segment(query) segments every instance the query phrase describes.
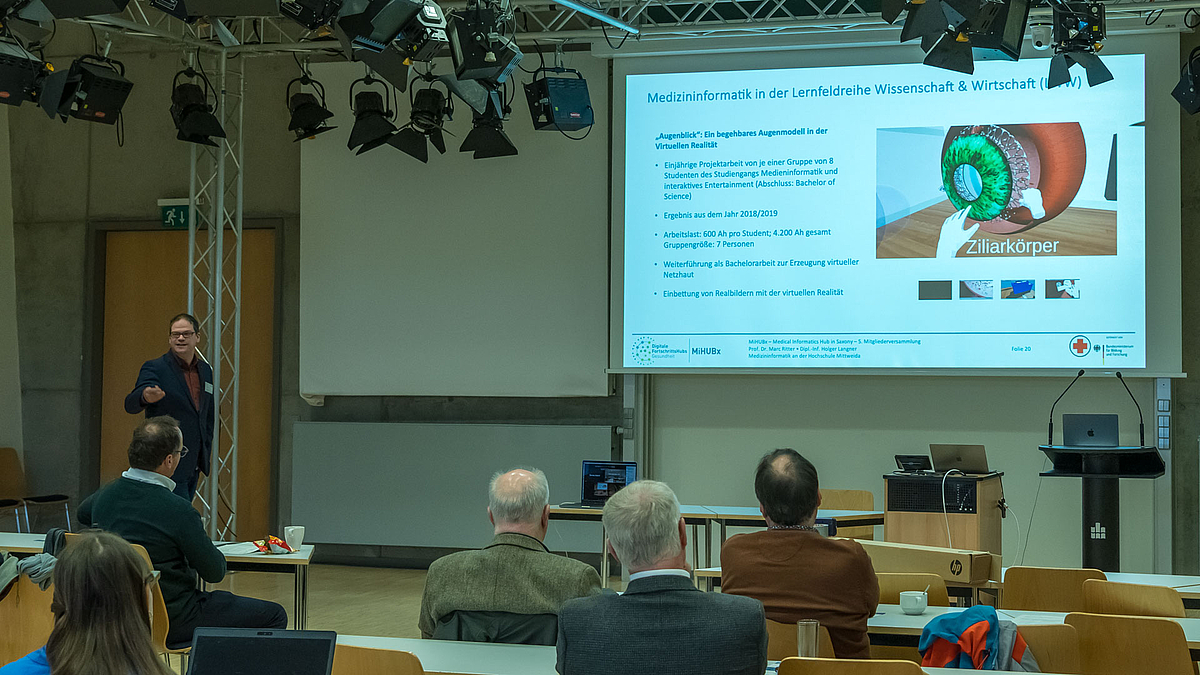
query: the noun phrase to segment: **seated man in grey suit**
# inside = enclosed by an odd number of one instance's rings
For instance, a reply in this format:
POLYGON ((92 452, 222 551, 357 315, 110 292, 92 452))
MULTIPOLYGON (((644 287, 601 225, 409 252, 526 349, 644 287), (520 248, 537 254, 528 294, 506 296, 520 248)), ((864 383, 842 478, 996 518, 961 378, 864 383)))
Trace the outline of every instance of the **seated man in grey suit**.
POLYGON ((556 641, 558 609, 569 599, 596 594, 600 591, 600 576, 591 565, 549 552, 543 543, 549 524, 549 487, 543 471, 518 469, 494 476, 490 484, 488 513, 496 534, 490 545, 480 550, 462 551, 440 558, 429 567, 419 617, 419 628, 424 638, 551 645, 556 641))
POLYGON ((610 541, 610 552, 629 569, 630 579, 623 596, 611 593, 568 601, 560 611, 556 670, 562 675, 762 675, 766 668, 767 637, 763 604, 751 598, 699 591, 692 583, 686 555, 686 532, 678 501, 670 488, 662 482, 644 480, 631 483, 607 500, 602 520, 610 541))

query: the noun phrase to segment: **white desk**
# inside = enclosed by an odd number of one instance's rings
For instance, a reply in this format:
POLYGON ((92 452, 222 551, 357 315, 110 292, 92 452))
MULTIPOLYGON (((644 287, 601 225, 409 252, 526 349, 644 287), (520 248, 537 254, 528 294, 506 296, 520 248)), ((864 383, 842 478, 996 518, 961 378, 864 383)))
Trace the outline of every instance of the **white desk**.
POLYGON ((430 674, 449 673, 461 675, 554 675, 557 657, 555 646, 516 645, 402 638, 393 638, 339 635, 337 639, 338 644, 410 652, 417 656, 425 672, 430 674))
MULTIPOLYGON (((291 554, 270 555, 262 553, 250 553, 234 554, 223 551, 223 542, 216 542, 226 559, 228 568, 232 570, 259 571, 278 573, 293 573, 295 582, 294 596, 293 621, 296 629, 305 629, 307 622, 308 570, 314 551, 313 545, 304 545, 299 552, 291 554)), ((0 550, 6 550, 14 554, 34 554, 43 552, 45 534, 14 533, 0 532, 0 550)))

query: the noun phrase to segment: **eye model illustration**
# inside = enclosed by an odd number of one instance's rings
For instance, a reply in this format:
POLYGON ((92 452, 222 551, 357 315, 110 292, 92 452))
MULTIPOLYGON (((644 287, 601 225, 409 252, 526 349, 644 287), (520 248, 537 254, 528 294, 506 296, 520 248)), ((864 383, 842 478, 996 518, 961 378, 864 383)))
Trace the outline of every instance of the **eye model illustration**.
POLYGON ((1068 207, 1079 191, 1086 163, 1086 152, 1082 130, 1078 123, 1050 123, 1046 124, 957 126, 949 128, 943 147, 941 162, 942 187, 955 209, 969 208, 968 217, 980 223, 980 229, 997 234, 1009 234, 1026 230, 1057 216, 1068 207))

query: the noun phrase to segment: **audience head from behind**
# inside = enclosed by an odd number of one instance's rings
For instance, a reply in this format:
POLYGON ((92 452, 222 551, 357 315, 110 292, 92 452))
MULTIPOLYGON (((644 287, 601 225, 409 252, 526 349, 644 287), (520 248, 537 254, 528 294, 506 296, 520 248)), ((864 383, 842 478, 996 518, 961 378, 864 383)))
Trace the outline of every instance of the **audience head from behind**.
POLYGON ((650 480, 639 480, 626 486, 609 498, 604 507, 602 521, 609 540, 610 552, 632 573, 658 569, 681 569, 690 571, 686 554, 686 528, 680 514, 679 502, 671 488, 664 483, 650 480))
POLYGON ((814 525, 821 501, 817 471, 811 462, 792 449, 783 448, 764 455, 758 464, 755 477, 755 493, 769 528, 787 528, 810 527, 814 525))
POLYGON ((507 533, 524 534, 543 541, 548 530, 549 514, 549 487, 545 474, 540 470, 532 468, 519 468, 504 472, 497 472, 490 481, 488 513, 496 534, 507 533))
POLYGON ((53 572, 53 593, 51 607, 55 622, 45 648, 3 669, 5 675, 159 675, 172 675, 158 656, 151 637, 149 604, 150 584, 154 582, 150 567, 129 543, 114 534, 92 530, 73 538, 59 556, 53 572))
POLYGON ((174 418, 167 416, 160 416, 147 419, 140 423, 134 431, 128 450, 129 463, 131 468, 160 473, 168 478, 172 476, 184 452, 183 437, 178 423, 174 418))

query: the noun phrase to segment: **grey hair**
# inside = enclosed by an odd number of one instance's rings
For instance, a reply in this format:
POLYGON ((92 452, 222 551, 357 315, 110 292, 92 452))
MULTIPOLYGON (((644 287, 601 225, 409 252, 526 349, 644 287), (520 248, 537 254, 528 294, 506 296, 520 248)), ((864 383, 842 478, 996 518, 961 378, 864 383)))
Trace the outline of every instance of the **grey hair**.
POLYGON ((523 524, 536 524, 540 522, 543 510, 549 503, 549 487, 545 474, 541 470, 527 467, 519 467, 507 471, 494 473, 489 485, 489 508, 496 523, 523 524), (497 485, 500 478, 511 471, 518 469, 526 471, 533 475, 533 480, 526 483, 521 491, 515 494, 498 494, 497 485))
POLYGON ((649 480, 639 480, 628 485, 609 498, 603 510, 602 521, 612 546, 621 562, 629 568, 644 568, 666 558, 674 557, 680 553, 680 542, 677 529, 680 516, 680 506, 675 494, 665 483, 649 480))

